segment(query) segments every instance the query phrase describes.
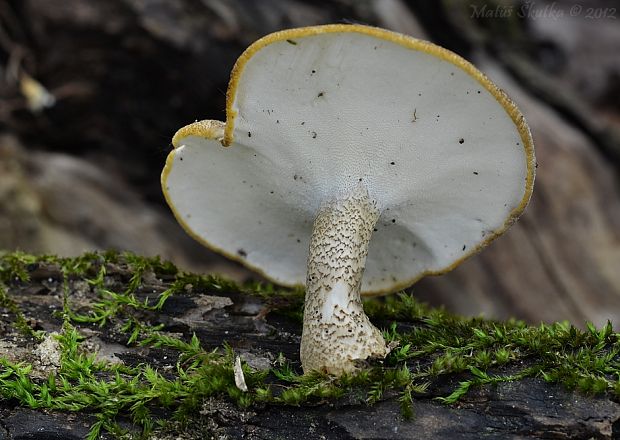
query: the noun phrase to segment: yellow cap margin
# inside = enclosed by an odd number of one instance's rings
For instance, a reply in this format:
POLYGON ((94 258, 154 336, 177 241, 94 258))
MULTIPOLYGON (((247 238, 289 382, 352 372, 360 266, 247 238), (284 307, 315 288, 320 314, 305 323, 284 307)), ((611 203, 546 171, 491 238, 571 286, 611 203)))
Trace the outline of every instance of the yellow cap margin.
MULTIPOLYGON (((225 146, 230 146, 234 140, 233 132, 236 115, 233 105, 237 90, 244 68, 253 55, 268 45, 278 42, 322 34, 337 33, 359 33, 401 45, 406 48, 430 54, 451 63, 466 72, 480 83, 482 87, 489 91, 502 106, 518 129, 526 158, 527 172, 524 195, 519 205, 513 209, 501 227, 486 236, 485 240, 448 266, 438 270, 427 270, 413 278, 394 284, 392 288, 376 291, 366 291, 361 294, 368 297, 388 294, 410 286, 425 276, 440 275, 452 270, 465 260, 479 251, 505 232, 518 218, 527 206, 533 190, 536 164, 533 142, 529 128, 524 117, 512 100, 471 63, 458 55, 433 43, 384 29, 356 24, 329 24, 283 30, 264 36, 249 46, 236 61, 232 71, 226 95, 226 124, 219 121, 199 121, 184 127, 177 131, 172 140, 174 148, 178 147, 182 139, 188 136, 196 136, 219 141, 225 146)), ((273 279, 260 268, 253 266, 243 259, 217 248, 193 232, 176 211, 169 197, 165 183, 172 166, 174 151, 171 151, 161 178, 164 195, 176 218, 188 234, 206 247, 242 264, 276 283, 286 285, 282 280, 273 279)))

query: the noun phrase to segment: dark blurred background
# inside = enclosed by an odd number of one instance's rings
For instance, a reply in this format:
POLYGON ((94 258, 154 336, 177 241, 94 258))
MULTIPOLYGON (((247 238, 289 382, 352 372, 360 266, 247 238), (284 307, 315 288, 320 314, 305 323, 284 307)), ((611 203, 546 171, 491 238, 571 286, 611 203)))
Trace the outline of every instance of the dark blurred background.
POLYGON ((549 1, 267 0, 0 0, 0 249, 71 255, 94 249, 125 249, 171 259, 186 269, 222 272, 242 281, 254 275, 195 244, 177 225, 162 199, 159 176, 175 130, 197 119, 225 119, 224 105, 228 76, 237 56, 256 38, 283 28, 329 23, 357 22, 380 26, 438 43, 471 60, 515 100, 527 118, 533 134, 539 166, 533 199, 524 216, 508 233, 448 275, 422 280, 411 289, 417 297, 464 314, 503 318, 514 316, 532 322, 568 319, 579 326, 587 319, 601 325, 609 318, 620 324, 620 6, 617 1, 549 1))

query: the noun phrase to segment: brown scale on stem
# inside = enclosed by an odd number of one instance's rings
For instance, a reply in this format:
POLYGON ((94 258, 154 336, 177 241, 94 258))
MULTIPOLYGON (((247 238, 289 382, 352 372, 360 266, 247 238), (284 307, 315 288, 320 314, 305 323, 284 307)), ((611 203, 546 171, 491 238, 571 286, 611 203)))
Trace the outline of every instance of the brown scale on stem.
POLYGON ((315 219, 308 258, 304 320, 301 348, 301 360, 305 372, 317 370, 337 375, 355 370, 357 362, 372 357, 384 357, 389 352, 379 330, 371 324, 363 310, 360 295, 360 288, 371 234, 381 214, 363 186, 359 185, 352 193, 343 198, 335 199, 323 205, 315 219))

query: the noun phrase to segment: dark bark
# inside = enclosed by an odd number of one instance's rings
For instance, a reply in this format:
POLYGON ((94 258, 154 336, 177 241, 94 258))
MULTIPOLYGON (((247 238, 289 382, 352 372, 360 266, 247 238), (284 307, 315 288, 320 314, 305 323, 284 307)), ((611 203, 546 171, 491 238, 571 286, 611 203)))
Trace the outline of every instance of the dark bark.
MULTIPOLYGON (((455 405, 444 405, 433 398, 449 394, 466 375, 455 375, 433 382, 427 393, 414 398, 412 420, 403 419, 396 394, 388 392, 380 402, 367 406, 363 396, 350 393, 336 400, 328 399, 300 406, 272 405, 257 405, 244 410, 222 397, 209 398, 185 427, 170 427, 156 438, 171 439, 297 439, 301 438, 348 439, 473 439, 488 438, 611 439, 620 437, 620 405, 609 397, 594 397, 565 390, 562 386, 549 384, 541 379, 530 379, 473 389, 455 405)), ((194 289, 169 297, 161 313, 145 312, 141 317, 153 325, 164 324, 163 330, 188 338, 195 332, 205 348, 211 350, 226 342, 253 367, 262 369, 269 368, 281 352, 299 370, 299 345, 301 324, 277 312, 288 307, 287 300, 277 297, 266 301, 257 297, 233 293, 225 295, 217 292, 194 289)), ((5 400, 0 402, 0 439, 82 439, 96 420, 90 413, 62 413, 27 409, 5 400)), ((62 274, 56 265, 36 264, 29 267, 31 282, 12 282, 9 292, 34 328, 60 332, 62 321, 52 312, 62 310, 62 274)), ((120 331, 120 320, 113 318, 106 326, 85 325, 77 326, 85 337, 84 346, 97 348, 101 359, 112 360, 130 366, 146 363, 161 372, 174 371, 178 354, 169 349, 151 349, 127 344, 128 335, 120 331)), ((9 319, 0 332, 1 355, 14 361, 22 361, 33 365, 33 375, 45 380, 51 369, 33 349, 38 344, 16 332, 9 319)), ((69 299, 72 309, 85 313, 97 299, 96 292, 80 279, 71 277, 69 299)), ((135 296, 141 301, 165 290, 173 279, 147 272, 135 296)), ((133 274, 123 265, 107 264, 105 286, 114 291, 121 291, 133 274)), ((131 430, 136 428, 121 417, 121 426, 131 430)), ((510 374, 498 367, 494 374, 510 374)), ((430 359, 418 358, 416 362, 425 363, 430 359)), ((410 328, 412 323, 400 323, 410 328)))

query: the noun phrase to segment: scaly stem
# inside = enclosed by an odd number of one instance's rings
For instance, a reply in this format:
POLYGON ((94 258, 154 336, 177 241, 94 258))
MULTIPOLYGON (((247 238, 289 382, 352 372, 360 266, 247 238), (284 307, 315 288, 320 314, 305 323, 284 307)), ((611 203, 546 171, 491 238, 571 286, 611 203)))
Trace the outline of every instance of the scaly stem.
POLYGON ((370 239, 380 213, 374 202, 370 200, 367 190, 361 185, 346 197, 331 201, 321 208, 314 222, 308 258, 303 331, 301 345, 301 361, 305 372, 317 370, 336 375, 354 371, 357 363, 370 357, 385 357, 389 351, 379 330, 371 324, 363 310, 360 295, 360 287, 370 239))

